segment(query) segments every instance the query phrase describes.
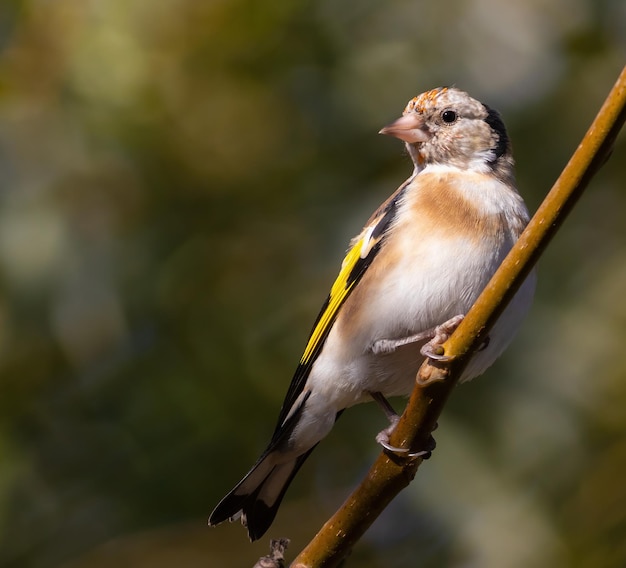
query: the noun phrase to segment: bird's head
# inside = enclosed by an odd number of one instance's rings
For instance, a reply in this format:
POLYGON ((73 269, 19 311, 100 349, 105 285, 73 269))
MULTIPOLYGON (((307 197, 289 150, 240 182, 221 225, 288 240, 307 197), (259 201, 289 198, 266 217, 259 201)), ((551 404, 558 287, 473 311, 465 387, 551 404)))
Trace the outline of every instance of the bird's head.
POLYGON ((513 174, 513 162, 510 143, 505 127, 498 113, 461 90, 454 88, 441 87, 426 92, 410 100, 400 118, 381 129, 379 133, 391 135, 404 141, 418 171, 431 164, 443 164, 464 169, 487 172, 491 171, 501 178, 510 179, 513 174))

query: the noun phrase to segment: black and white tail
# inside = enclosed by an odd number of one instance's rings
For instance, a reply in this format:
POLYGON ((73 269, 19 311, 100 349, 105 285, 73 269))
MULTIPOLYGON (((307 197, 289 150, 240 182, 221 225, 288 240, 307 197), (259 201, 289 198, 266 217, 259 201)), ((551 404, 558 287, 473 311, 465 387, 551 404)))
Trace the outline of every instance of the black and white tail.
POLYGON ((314 448, 312 448, 304 454, 289 462, 276 463, 276 457, 281 453, 275 450, 264 453, 259 460, 243 479, 222 499, 211 514, 208 522, 211 527, 227 520, 234 521, 240 518, 243 525, 247 528, 250 540, 254 541, 263 536, 273 522, 280 504, 291 482, 301 466, 314 448))

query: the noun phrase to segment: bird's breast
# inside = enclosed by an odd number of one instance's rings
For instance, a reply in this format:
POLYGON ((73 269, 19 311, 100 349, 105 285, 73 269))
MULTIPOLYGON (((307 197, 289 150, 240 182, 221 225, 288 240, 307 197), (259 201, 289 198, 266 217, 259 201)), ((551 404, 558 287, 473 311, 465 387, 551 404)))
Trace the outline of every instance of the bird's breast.
POLYGON ((420 173, 407 189, 398 205, 398 209, 378 253, 357 285, 343 305, 313 371, 314 380, 328 384, 346 403, 353 396, 355 403, 364 390, 376 388, 387 394, 399 394, 410 390, 415 374, 422 360, 418 345, 408 345, 391 354, 373 355, 371 348, 380 339, 401 339, 432 328, 459 314, 466 314, 514 243, 527 221, 527 211, 517 193, 489 176, 470 173, 459 180, 453 171, 437 171, 430 174, 420 173))

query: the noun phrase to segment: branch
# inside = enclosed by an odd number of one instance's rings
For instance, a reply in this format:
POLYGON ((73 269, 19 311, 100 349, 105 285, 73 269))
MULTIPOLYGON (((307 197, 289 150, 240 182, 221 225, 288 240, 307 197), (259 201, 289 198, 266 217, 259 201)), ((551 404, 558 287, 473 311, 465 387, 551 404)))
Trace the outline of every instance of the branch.
MULTIPOLYGON (((550 192, 509 254, 457 329, 444 345, 445 354, 452 358, 444 364, 427 359, 419 370, 414 389, 404 412, 389 441, 394 447, 424 448, 448 397, 468 362, 551 240, 583 192, 589 182, 610 155, 614 141, 626 119, 626 71, 625 67, 591 126, 550 192)), ((422 460, 401 458, 382 452, 360 485, 293 562, 292 568, 329 568, 337 566, 392 499, 411 482, 422 460)))

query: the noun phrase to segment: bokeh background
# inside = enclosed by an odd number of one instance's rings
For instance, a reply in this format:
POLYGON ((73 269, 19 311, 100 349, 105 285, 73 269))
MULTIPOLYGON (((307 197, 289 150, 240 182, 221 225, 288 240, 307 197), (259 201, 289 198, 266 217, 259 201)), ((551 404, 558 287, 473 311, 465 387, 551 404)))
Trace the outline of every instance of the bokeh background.
MULTIPOLYGON (((412 167, 399 142, 375 134, 416 94, 442 84, 459 86, 502 112, 514 144, 520 190, 534 211, 567 160, 626 61, 626 4, 621 0, 497 0, 257 2, 249 0, 3 0, 0 6, 0 565, 4 567, 249 567, 268 550, 268 538, 250 546, 240 526, 205 527, 210 509, 250 466, 266 443, 311 325, 337 271, 348 242, 376 206, 407 177, 412 167)), ((434 456, 358 545, 348 565, 364 567, 623 567, 626 561, 626 144, 622 134, 615 151, 541 261, 536 304, 514 346, 482 379, 457 389, 441 421, 434 456)), ((349 410, 299 474, 268 537, 291 536, 291 559, 348 493, 379 451, 373 439, 386 420, 373 404, 349 410)))

